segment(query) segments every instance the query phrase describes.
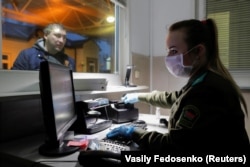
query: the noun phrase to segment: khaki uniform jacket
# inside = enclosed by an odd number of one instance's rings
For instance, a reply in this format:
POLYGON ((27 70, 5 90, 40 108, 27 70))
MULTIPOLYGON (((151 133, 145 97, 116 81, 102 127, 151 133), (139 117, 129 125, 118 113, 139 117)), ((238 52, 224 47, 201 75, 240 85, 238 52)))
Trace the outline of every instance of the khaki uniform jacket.
POLYGON ((173 93, 155 91, 148 94, 139 94, 139 100, 142 102, 146 102, 153 105, 171 109, 171 113, 168 128, 169 132, 165 134, 162 134, 155 131, 150 132, 139 129, 135 129, 133 135, 133 139, 142 149, 159 151, 185 150, 220 151, 225 151, 242 150, 249 146, 249 141, 247 133, 245 129, 244 116, 239 99, 232 85, 222 77, 210 71, 206 71, 197 77, 189 80, 189 82, 179 91, 171 92, 173 93))

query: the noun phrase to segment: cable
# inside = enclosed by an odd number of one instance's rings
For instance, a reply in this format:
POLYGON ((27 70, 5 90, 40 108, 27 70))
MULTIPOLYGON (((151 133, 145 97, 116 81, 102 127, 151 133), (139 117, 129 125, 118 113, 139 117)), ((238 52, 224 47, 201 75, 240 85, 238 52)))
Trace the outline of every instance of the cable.
POLYGON ((105 106, 106 119, 109 120, 109 116, 107 110, 107 106, 105 106))

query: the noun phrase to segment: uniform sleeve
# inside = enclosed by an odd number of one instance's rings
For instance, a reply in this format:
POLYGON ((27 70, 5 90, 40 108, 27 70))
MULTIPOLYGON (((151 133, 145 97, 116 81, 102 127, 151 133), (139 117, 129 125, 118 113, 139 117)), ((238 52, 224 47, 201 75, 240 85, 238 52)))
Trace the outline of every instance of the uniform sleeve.
POLYGON ((170 119, 171 128, 169 129, 169 133, 163 134, 154 131, 150 132, 140 129, 136 129, 133 135, 134 141, 139 144, 142 148, 146 148, 148 150, 161 150, 165 151, 172 150, 193 150, 197 149, 204 150, 215 150, 233 149, 231 145, 236 145, 234 149, 238 149, 239 145, 244 142, 244 121, 237 97, 230 88, 223 84, 224 88, 213 86, 198 86, 185 94, 181 101, 175 103, 172 109, 176 108, 175 114, 172 115, 170 119))
POLYGON ((160 133, 156 131, 150 131, 150 132, 143 129, 137 128, 136 128, 134 132, 132 137, 134 142, 135 142, 139 145, 142 150, 144 149, 150 151, 170 151, 175 150, 175 145, 174 145, 170 135, 168 133, 164 134, 160 133))
MULTIPOLYGON (((173 105, 174 114, 170 118, 169 122, 171 125, 168 133, 164 134, 153 131, 148 132, 140 129, 136 129, 133 135, 133 140, 137 143, 139 143, 140 147, 150 150, 162 151, 181 150, 188 147, 188 148, 192 146, 196 147, 201 144, 199 142, 206 142, 205 136, 209 136, 209 121, 214 122, 214 119, 218 119, 219 114, 209 113, 205 112, 213 108, 215 113, 215 106, 210 103, 205 102, 212 102, 214 99, 206 100, 211 96, 207 93, 213 93, 207 90, 202 90, 194 94, 193 94, 187 98, 182 98, 181 103, 179 100, 175 103, 173 105)), ((175 98, 173 97, 178 97, 178 93, 166 94, 166 101, 163 100, 162 104, 166 105, 170 104, 167 102, 175 98)), ((163 96, 162 93, 158 94, 152 94, 144 97, 145 101, 155 99, 159 96, 163 96)), ((150 102, 154 105, 155 103, 150 102)))
POLYGON ((155 106, 158 106, 164 108, 171 108, 172 105, 176 100, 179 96, 180 95, 180 91, 175 91, 170 93, 162 91, 153 91, 149 93, 139 93, 138 97, 141 102, 145 102, 155 106))

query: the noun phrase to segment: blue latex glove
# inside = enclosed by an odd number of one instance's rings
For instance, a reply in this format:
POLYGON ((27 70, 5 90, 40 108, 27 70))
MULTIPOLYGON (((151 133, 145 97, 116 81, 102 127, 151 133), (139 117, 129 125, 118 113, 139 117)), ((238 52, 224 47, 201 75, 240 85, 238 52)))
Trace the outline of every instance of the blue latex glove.
POLYGON ((126 105, 128 103, 133 104, 137 102, 139 102, 138 95, 137 93, 129 93, 127 94, 121 98, 121 102, 122 100, 126 105))
POLYGON ((132 133, 133 133, 135 128, 134 126, 130 126, 123 125, 119 127, 112 130, 108 133, 107 133, 106 137, 109 139, 120 137, 123 137, 127 139, 131 139, 132 137, 132 133))

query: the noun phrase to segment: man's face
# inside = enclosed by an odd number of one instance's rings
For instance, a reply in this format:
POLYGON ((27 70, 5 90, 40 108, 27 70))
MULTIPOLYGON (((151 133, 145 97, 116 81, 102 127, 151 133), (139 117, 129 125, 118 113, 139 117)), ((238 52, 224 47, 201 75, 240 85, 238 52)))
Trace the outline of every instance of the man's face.
POLYGON ((48 34, 44 36, 46 43, 45 41, 45 46, 48 52, 52 54, 56 54, 56 53, 61 51, 63 49, 66 42, 66 31, 56 27, 54 28, 53 28, 51 32, 48 34))

